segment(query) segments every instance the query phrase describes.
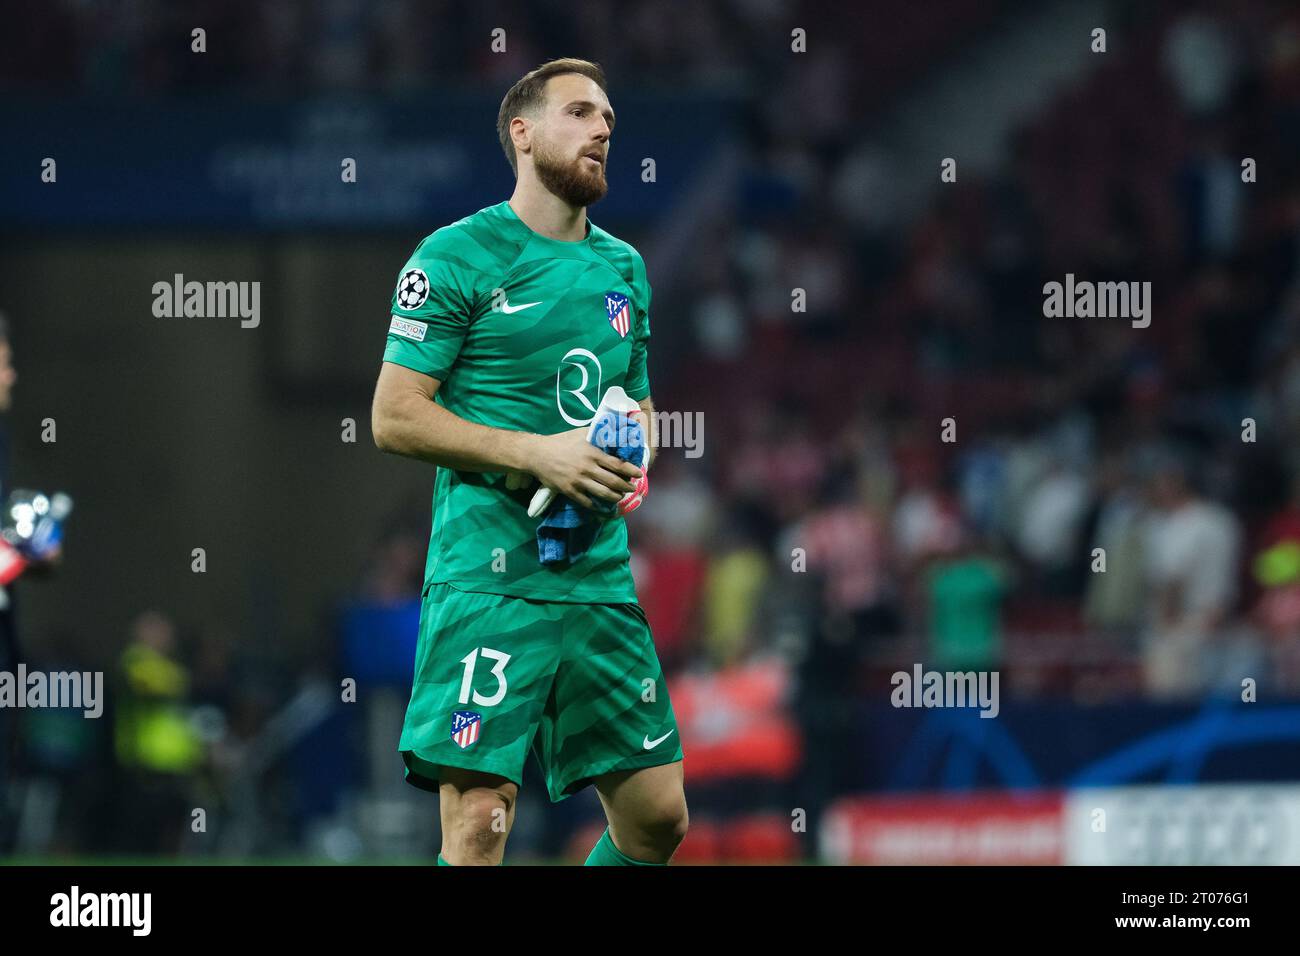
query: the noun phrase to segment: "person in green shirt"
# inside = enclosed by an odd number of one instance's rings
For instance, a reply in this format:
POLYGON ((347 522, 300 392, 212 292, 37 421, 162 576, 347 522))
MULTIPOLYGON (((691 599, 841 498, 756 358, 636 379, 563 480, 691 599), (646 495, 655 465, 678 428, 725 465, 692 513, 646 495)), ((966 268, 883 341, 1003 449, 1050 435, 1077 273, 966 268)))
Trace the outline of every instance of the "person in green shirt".
POLYGON ((526 75, 508 91, 498 115, 498 135, 517 178, 512 198, 439 229, 422 241, 397 277, 387 341, 372 410, 372 430, 379 449, 439 465, 434 477, 433 526, 426 565, 414 683, 399 746, 410 783, 439 793, 443 836, 440 864, 500 864, 527 755, 536 754, 554 803, 594 782, 610 824, 587 862, 594 865, 665 865, 686 833, 687 820, 680 736, 649 626, 636 598, 623 515, 605 521, 580 561, 541 564, 530 504, 535 480, 584 508, 633 496, 644 471, 591 445, 586 431, 606 390, 618 385, 641 409, 651 456, 654 450, 653 411, 647 368, 651 292, 640 253, 588 220, 586 207, 606 194, 605 168, 615 119, 600 66, 570 58, 547 63, 526 75))
POLYGON ((1002 656, 1001 606, 1010 583, 1008 569, 990 551, 967 542, 952 555, 934 562, 927 570, 925 576, 930 644, 933 663, 940 668, 986 670, 998 668, 1002 656))

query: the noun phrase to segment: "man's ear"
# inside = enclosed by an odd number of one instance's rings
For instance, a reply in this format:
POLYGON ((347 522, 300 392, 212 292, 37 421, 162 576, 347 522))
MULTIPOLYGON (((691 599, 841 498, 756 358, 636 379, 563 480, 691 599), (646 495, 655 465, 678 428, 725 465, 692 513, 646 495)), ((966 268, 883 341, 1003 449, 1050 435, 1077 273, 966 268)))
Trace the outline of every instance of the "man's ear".
POLYGON ((528 153, 531 149, 531 144, 533 124, 523 117, 515 117, 511 122, 509 129, 512 141, 519 154, 528 153))

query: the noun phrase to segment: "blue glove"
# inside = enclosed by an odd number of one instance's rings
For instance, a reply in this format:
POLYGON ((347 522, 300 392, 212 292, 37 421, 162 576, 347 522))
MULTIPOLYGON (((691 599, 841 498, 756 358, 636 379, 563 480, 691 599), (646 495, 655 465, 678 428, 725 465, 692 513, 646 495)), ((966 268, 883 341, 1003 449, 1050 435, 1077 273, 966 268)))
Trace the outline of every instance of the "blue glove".
MULTIPOLYGON (((633 492, 617 503, 596 500, 590 509, 582 508, 567 498, 560 498, 558 504, 553 504, 537 530, 539 561, 545 565, 571 564, 582 558, 593 544, 602 524, 635 508, 640 503, 641 493, 633 492), (633 496, 637 502, 626 509, 624 504, 633 496)), ((648 452, 642 427, 628 414, 608 410, 596 419, 590 432, 592 444, 604 451, 643 468, 648 452)))

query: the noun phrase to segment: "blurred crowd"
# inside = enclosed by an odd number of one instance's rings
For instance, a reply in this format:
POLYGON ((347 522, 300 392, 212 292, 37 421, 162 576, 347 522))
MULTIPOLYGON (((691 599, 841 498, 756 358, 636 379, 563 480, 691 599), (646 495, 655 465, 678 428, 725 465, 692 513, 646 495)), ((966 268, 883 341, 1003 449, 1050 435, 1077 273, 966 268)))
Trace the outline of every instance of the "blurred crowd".
POLYGON ((156 0, 121 2, 55 0, 30 13, 39 28, 0 60, 0 83, 46 91, 180 95, 212 89, 305 93, 338 90, 396 93, 427 90, 448 84, 504 90, 521 75, 548 58, 601 49, 604 61, 648 81, 707 87, 745 83, 759 66, 749 39, 782 22, 798 4, 754 0, 665 3, 646 0, 615 4, 576 4, 554 0, 501 0, 471 5, 445 0, 292 0, 268 4, 247 0, 197 0, 180 5, 156 0), (191 51, 191 30, 206 31, 203 56, 191 51))

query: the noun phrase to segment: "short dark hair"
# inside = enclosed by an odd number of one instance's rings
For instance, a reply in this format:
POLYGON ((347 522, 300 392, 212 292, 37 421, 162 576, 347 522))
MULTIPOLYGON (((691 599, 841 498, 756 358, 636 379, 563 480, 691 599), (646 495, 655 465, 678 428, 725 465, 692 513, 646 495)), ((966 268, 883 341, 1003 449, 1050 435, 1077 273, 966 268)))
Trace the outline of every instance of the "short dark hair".
POLYGON ((604 72, 597 63, 583 59, 573 58, 561 58, 548 61, 526 74, 512 86, 503 99, 499 111, 497 125, 499 141, 516 178, 518 174, 517 158, 509 130, 512 119, 524 113, 533 113, 544 104, 546 83, 553 77, 568 74, 580 74, 593 80, 604 93, 608 94, 604 72))
POLYGON ((8 343, 10 339, 10 327, 8 319, 4 312, 0 310, 0 343, 8 343))

